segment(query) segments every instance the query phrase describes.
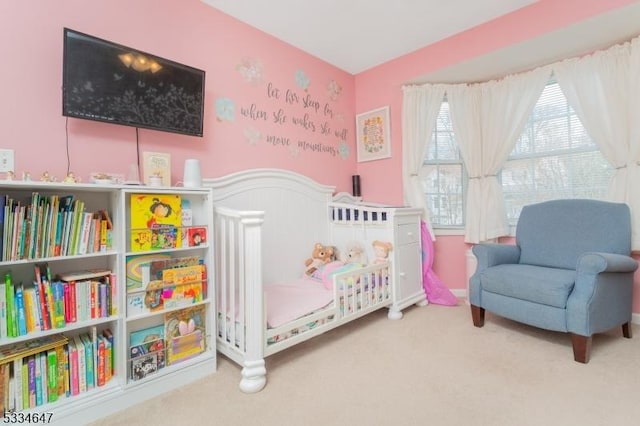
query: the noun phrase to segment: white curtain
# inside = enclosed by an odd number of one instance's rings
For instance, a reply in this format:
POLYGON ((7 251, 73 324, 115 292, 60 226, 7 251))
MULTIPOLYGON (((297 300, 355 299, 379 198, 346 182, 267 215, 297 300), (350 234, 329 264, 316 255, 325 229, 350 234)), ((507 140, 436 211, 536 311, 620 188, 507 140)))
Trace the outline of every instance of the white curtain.
POLYGON ((640 180, 640 120, 638 116, 640 109, 640 37, 629 42, 582 58, 565 60, 553 65, 554 74, 569 103, 574 109, 588 133, 598 145, 604 156, 615 168, 609 187, 610 200, 627 203, 631 207, 632 217, 632 249, 640 250, 640 191, 634 187, 640 180))
POLYGON ((465 227, 465 242, 478 243, 509 234, 509 227, 506 213, 502 188, 497 176, 504 163, 507 159, 523 129, 528 117, 549 79, 550 68, 544 67, 529 72, 506 77, 502 80, 470 85, 454 85, 447 87, 447 96, 451 113, 452 125, 469 178, 467 197, 465 227))
POLYGON ((426 84, 419 86, 403 86, 402 126, 403 142, 403 193, 405 204, 423 209, 423 219, 430 230, 430 234, 434 235, 431 225, 420 173, 429 144, 432 138, 432 132, 444 97, 445 87, 441 85, 426 84))

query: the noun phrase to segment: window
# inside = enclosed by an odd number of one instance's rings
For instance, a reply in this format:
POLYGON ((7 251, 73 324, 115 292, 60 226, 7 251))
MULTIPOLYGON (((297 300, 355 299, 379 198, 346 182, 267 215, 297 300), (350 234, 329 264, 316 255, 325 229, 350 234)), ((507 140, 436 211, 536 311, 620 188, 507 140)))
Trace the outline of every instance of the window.
POLYGON ((432 226, 441 227, 462 227, 464 223, 464 210, 466 174, 452 127, 448 103, 443 101, 432 136, 432 140, 423 169, 424 175, 423 186, 427 199, 427 205, 430 213, 432 226))
POLYGON ((524 205, 559 198, 581 198, 602 199, 606 197, 609 179, 613 171, 612 166, 605 160, 598 147, 587 133, 574 111, 569 105, 558 84, 552 81, 544 89, 521 135, 502 170, 501 178, 507 214, 511 226, 516 225, 521 209, 524 205))
MULTIPOLYGON (((550 82, 545 88, 536 104, 522 133, 499 176, 503 189, 507 214, 511 227, 516 225, 522 206, 529 204, 559 198, 580 198, 605 199, 613 168, 604 158, 599 149, 587 133, 556 82, 550 82)), ((460 227, 464 226, 467 178, 452 128, 448 102, 442 104, 432 135, 432 139, 424 164, 424 178, 423 183, 432 225, 437 228, 460 227)))

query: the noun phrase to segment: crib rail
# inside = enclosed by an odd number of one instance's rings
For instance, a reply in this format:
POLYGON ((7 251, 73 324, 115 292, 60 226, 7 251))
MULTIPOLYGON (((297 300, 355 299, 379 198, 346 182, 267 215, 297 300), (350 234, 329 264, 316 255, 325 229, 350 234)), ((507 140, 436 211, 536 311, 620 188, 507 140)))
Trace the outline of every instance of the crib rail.
POLYGON ((261 237, 261 228, 265 213, 257 211, 238 211, 217 206, 215 210, 215 225, 217 232, 215 256, 216 296, 218 323, 217 341, 219 351, 242 365, 248 361, 262 359, 264 330, 266 323, 263 303, 261 237))
POLYGON ((353 204, 333 202, 328 203, 329 215, 329 221, 335 224, 364 225, 383 225, 388 219, 388 207, 382 207, 360 204, 353 204))
POLYGON ((392 290, 390 281, 391 273, 391 265, 389 261, 333 275, 334 299, 338 305, 339 318, 344 322, 364 315, 383 306, 388 306, 392 301, 392 290))

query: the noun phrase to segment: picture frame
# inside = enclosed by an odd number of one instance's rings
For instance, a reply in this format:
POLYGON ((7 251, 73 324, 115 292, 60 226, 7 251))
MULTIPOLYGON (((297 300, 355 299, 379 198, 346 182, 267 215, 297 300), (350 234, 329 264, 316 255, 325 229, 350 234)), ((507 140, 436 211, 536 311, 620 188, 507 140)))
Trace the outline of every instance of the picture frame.
POLYGON ((164 186, 168 187, 171 186, 171 156, 169 153, 155 152, 143 152, 143 183, 148 186, 152 184, 151 179, 152 176, 161 179, 161 185, 152 185, 155 186, 164 186))
POLYGON ((391 157, 391 147, 390 128, 389 107, 385 106, 356 115, 356 134, 357 162, 372 161, 391 157))

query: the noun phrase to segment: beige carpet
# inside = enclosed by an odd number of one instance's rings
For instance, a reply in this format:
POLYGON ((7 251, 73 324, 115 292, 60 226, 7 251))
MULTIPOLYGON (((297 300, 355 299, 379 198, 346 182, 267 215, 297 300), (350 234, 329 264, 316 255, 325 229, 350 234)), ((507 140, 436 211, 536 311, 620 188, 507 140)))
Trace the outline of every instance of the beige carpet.
POLYGON ((261 393, 247 395, 238 390, 240 368, 220 355, 216 374, 96 422, 94 426, 133 425, 384 425, 482 425, 501 426, 552 425, 611 426, 640 424, 640 328, 634 324, 635 338, 623 339, 619 329, 594 337, 590 364, 574 363, 569 335, 535 329, 487 314, 485 326, 479 329, 472 326, 468 305, 462 303, 456 307, 432 306, 408 308, 402 321, 387 321, 386 311, 380 311, 266 359, 269 383, 261 393))

